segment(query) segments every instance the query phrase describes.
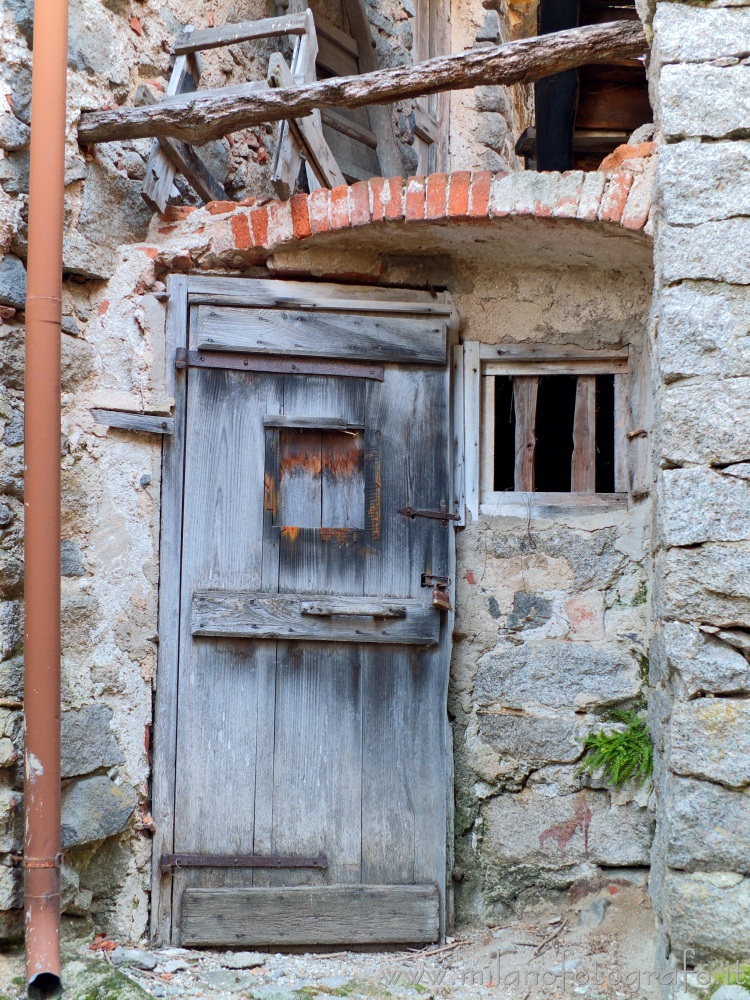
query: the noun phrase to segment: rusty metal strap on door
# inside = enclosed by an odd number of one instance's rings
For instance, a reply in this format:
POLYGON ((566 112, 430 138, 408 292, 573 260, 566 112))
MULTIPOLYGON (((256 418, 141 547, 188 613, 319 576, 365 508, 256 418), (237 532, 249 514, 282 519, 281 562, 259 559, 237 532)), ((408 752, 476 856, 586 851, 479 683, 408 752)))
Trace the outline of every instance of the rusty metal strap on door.
POLYGON ((160 869, 163 875, 169 875, 174 868, 260 868, 279 869, 302 868, 328 870, 328 861, 325 855, 314 857, 297 856, 229 855, 182 854, 162 854, 160 860, 160 869))
POLYGON ((177 348, 175 354, 175 368, 182 369, 190 367, 227 369, 232 370, 286 374, 332 376, 370 379, 380 381, 384 381, 384 366, 356 362, 330 361, 323 359, 306 359, 226 352, 191 351, 186 348, 177 348))

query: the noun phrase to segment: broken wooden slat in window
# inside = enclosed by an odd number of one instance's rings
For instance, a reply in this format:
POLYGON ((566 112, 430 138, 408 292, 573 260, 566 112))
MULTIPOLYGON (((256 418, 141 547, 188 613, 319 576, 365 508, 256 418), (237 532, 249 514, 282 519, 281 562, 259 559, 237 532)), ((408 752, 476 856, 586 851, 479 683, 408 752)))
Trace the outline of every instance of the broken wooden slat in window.
MULTIPOLYGON (((303 612, 302 607, 329 599, 324 595, 218 590, 195 591, 192 599, 191 632, 196 636, 291 639, 314 641, 333 641, 427 645, 438 644, 440 629, 440 613, 423 599, 400 599, 393 601, 407 610, 404 617, 383 619, 372 615, 372 597, 347 597, 351 613, 359 603, 362 615, 316 615, 303 612)), ((333 536, 330 545, 340 544, 333 536)))
POLYGON ((196 336, 198 349, 202 351, 239 351, 265 354, 343 358, 362 361, 445 364, 447 348, 447 324, 433 318, 424 318, 308 311, 245 309, 216 306, 200 306, 197 310, 196 336))
POLYGON ((536 417, 539 379, 532 376, 517 376, 513 382, 515 417, 516 421, 515 434, 515 457, 514 480, 516 491, 534 491, 535 485, 536 417))
POLYGON ((131 431, 170 435, 174 434, 174 421, 172 417, 131 412, 92 408, 90 411, 97 423, 114 428, 131 431))
POLYGON ((578 376, 576 395, 573 435, 573 452, 571 462, 571 492, 576 493, 595 493, 596 487, 596 376, 578 376))
POLYGON ((630 354, 629 387, 630 427, 628 434, 629 492, 631 499, 640 500, 649 493, 650 487, 649 435, 647 429, 653 425, 652 405, 653 401, 649 392, 645 353, 631 347, 630 354))
MULTIPOLYGON (((293 195, 300 169, 302 152, 298 139, 290 130, 288 122, 282 121, 279 127, 279 135, 272 163, 271 182, 276 193, 280 198, 287 199, 293 195)), ((318 41, 312 11, 307 9, 295 15, 304 19, 305 32, 296 40, 291 65, 291 73, 296 83, 310 83, 315 81, 315 69, 318 50, 318 41)))
POLYGON ((184 31, 177 39, 173 47, 174 53, 178 55, 230 45, 246 41, 288 35, 303 35, 306 30, 306 18, 304 13, 293 13, 285 16, 236 23, 207 29, 184 31))
MULTIPOLYGON (((176 169, 162 148, 158 140, 154 139, 146 169, 146 175, 142 185, 141 193, 143 198, 152 209, 163 215, 173 190, 176 169)), ((167 89, 167 96, 173 96, 192 92, 197 89, 201 73, 200 58, 195 54, 177 56, 167 89)), ((187 25, 182 35, 187 38, 193 31, 193 25, 187 25)))
POLYGON ((495 377, 485 375, 481 381, 481 446, 480 469, 480 495, 494 491, 495 485, 494 469, 495 465, 495 377))
POLYGON ((614 375, 614 401, 615 405, 614 454, 615 467, 614 472, 614 488, 616 492, 627 492, 629 487, 628 478, 628 439, 627 435, 630 428, 630 416, 628 396, 628 375, 614 375))
MULTIPOLYGON (((161 136, 156 140, 163 152, 174 167, 174 171, 182 174, 205 203, 214 200, 227 200, 228 196, 223 186, 212 174, 196 151, 187 143, 161 136)), ((136 96, 136 104, 155 104, 158 100, 148 87, 140 86, 136 96)))
POLYGON ((477 520, 479 513, 480 430, 481 363, 479 353, 479 343, 475 341, 464 342, 463 368, 464 380, 464 418, 465 438, 466 508, 472 515, 473 521, 477 520))
MULTIPOLYGON (((332 188, 347 183, 324 137, 320 124, 320 119, 311 116, 306 118, 288 119, 288 124, 314 174, 322 186, 332 188)), ((274 53, 269 60, 268 81, 272 87, 294 87, 295 81, 291 71, 280 53, 274 53)))

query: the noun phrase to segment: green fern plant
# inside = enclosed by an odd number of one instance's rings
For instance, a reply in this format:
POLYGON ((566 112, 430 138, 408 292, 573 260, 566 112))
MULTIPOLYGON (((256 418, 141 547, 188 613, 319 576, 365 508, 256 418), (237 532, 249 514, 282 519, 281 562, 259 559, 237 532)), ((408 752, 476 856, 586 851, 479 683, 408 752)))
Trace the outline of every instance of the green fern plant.
POLYGON ((635 780, 640 788, 651 777, 653 770, 653 746, 645 718, 632 710, 615 710, 610 713, 611 721, 624 724, 625 729, 607 730, 589 734, 583 741, 585 756, 577 774, 601 772, 617 789, 630 780, 635 780))

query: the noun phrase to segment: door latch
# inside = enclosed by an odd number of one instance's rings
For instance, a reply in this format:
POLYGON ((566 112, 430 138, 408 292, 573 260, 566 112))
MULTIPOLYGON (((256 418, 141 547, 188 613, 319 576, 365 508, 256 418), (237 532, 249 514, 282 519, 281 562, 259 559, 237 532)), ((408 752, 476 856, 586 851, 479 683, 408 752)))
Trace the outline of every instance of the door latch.
POLYGON ((402 515, 411 519, 418 517, 439 520, 444 527, 450 521, 460 520, 460 514, 449 512, 445 500, 441 501, 440 510, 434 510, 416 509, 410 506, 400 508, 396 511, 402 515))
POLYGON ((451 582, 450 577, 440 576, 436 576, 432 574, 422 574, 421 579, 421 584, 423 587, 432 586, 432 605, 441 610, 450 611, 452 608, 450 601, 449 589, 451 582))

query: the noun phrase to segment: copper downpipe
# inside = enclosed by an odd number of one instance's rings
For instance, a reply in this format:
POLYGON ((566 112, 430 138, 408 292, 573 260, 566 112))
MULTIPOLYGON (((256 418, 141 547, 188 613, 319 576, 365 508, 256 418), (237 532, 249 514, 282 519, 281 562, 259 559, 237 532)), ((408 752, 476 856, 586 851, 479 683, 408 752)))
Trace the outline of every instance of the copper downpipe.
POLYGON ((61 655, 60 622, 61 396, 60 383, 61 347, 62 245, 63 236, 67 61, 68 0, 36 0, 34 18, 29 211, 28 288, 26 307, 25 418, 25 796, 24 897, 28 998, 58 997, 62 994, 60 952, 61 781, 60 776, 61 655))

